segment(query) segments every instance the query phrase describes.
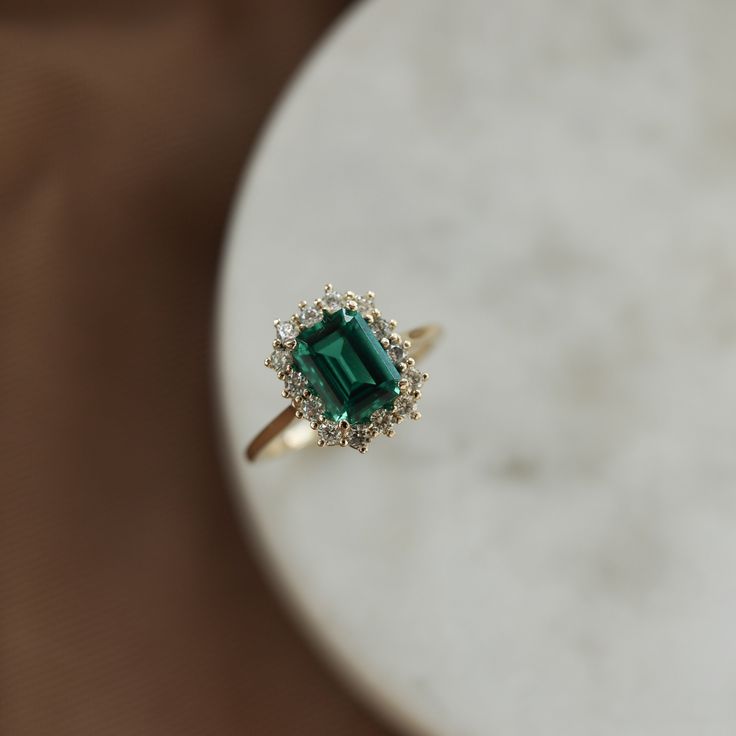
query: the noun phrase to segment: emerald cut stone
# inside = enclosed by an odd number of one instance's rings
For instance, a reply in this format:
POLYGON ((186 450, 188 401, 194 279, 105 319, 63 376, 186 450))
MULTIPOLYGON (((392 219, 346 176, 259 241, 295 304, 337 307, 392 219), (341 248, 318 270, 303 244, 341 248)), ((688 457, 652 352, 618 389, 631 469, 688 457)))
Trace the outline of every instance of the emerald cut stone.
POLYGON ((325 311, 322 320, 299 334, 293 353, 294 365, 306 378, 312 392, 324 402, 324 416, 334 421, 346 420, 352 424, 367 423, 374 411, 391 405, 400 392, 398 385, 400 378, 398 371, 362 316, 357 312, 341 309, 331 314, 325 311))

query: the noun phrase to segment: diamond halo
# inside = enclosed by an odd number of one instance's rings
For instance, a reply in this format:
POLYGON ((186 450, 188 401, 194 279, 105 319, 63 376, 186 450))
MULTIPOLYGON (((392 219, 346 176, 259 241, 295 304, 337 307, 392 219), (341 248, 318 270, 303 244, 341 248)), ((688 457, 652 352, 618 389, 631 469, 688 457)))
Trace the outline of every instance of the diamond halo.
MULTIPOLYGON (((410 355, 411 342, 402 338, 395 320, 387 320, 375 306, 375 296, 372 291, 360 296, 350 291, 341 293, 327 283, 323 295, 312 303, 300 302, 296 313, 288 320, 274 322, 276 333, 271 354, 264 364, 273 370, 284 384, 282 396, 291 400, 297 418, 305 420, 316 433, 318 446, 352 447, 362 453, 366 453, 370 443, 379 435, 394 437, 396 426, 406 419, 418 420, 422 417, 417 408, 422 386, 429 378, 428 374, 419 371, 410 355), (393 393, 378 394, 373 404, 368 403, 369 415, 351 416, 344 412, 339 417, 329 410, 332 397, 329 386, 320 385, 311 369, 312 382, 305 373, 306 359, 300 360, 297 354, 304 351, 308 336, 328 331, 327 324, 338 322, 354 332, 366 332, 362 339, 371 341, 368 347, 381 354, 372 356, 383 368, 382 377, 388 377, 388 385, 395 378, 393 393), (373 410, 376 401, 381 403, 373 410)), ((333 356, 327 359, 334 364, 340 349, 332 347, 333 356)), ((358 363, 359 372, 365 367, 358 363)))

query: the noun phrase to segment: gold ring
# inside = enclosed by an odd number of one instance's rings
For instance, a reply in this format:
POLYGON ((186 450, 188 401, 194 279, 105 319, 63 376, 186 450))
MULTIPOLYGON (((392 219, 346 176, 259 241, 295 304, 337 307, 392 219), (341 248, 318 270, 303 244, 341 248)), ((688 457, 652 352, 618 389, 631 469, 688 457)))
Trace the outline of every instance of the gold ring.
POLYGON ((291 403, 253 439, 245 450, 245 457, 251 461, 276 456, 311 445, 351 447, 365 454, 371 441, 381 434, 390 437, 395 436, 395 427, 407 418, 418 420, 422 416, 416 407, 429 376, 417 368, 416 362, 432 348, 441 333, 439 325, 429 325, 409 330, 404 337, 397 331, 397 321, 385 319, 375 305, 375 295, 371 291, 360 297, 352 292, 338 293, 327 283, 323 295, 312 303, 300 302, 296 313, 287 321, 274 321, 276 332, 272 353, 265 362, 285 384, 281 395, 291 403))

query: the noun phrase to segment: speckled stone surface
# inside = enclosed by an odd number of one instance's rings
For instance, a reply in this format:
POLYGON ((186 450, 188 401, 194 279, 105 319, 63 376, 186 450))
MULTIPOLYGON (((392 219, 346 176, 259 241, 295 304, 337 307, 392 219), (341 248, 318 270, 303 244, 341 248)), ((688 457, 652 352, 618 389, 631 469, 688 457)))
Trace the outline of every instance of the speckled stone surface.
POLYGON ((444 735, 731 736, 736 730, 736 193, 736 94, 734 90, 736 4, 725 2, 481 0, 381 0, 364 6, 336 31, 291 90, 269 130, 237 205, 220 293, 218 378, 223 407, 225 450, 245 521, 257 531, 277 579, 302 620, 332 658, 373 703, 411 732, 444 735), (262 366, 273 337, 272 319, 289 315, 300 299, 314 298, 328 279, 343 289, 375 290, 380 308, 404 327, 442 319, 447 339, 423 365, 433 374, 422 399, 423 420, 373 444, 367 456, 334 447, 249 467, 239 460, 243 445, 284 404, 275 375, 262 366))

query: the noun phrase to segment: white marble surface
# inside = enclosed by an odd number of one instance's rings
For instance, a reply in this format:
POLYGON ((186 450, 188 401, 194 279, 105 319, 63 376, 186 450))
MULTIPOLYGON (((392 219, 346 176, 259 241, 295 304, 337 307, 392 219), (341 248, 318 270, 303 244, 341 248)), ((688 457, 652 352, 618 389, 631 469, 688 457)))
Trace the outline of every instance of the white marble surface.
POLYGON ((223 272, 218 355, 227 454, 238 495, 288 600, 328 653, 371 701, 410 732, 449 735, 730 736, 736 732, 736 96, 734 91, 736 3, 722 1, 583 0, 380 0, 364 6, 337 30, 294 85, 270 128, 238 203, 223 272), (404 326, 441 318, 449 330, 441 349, 424 364, 434 375, 424 393, 422 422, 375 443, 366 457, 333 448, 248 468, 239 457, 246 440, 283 406, 278 381, 262 365, 272 338, 271 320, 318 293, 326 279, 348 290, 376 290, 382 308, 404 326))

